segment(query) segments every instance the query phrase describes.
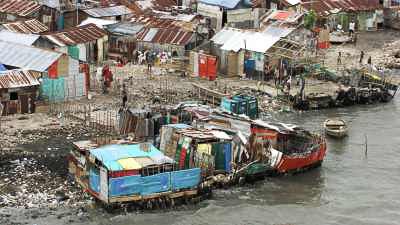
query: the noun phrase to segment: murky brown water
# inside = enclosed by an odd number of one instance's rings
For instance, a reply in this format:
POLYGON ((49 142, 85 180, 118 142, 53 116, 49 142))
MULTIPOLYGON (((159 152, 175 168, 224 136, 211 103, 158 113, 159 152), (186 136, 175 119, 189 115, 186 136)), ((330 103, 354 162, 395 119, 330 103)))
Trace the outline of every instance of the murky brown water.
POLYGON ((19 211, 20 216, 15 215, 11 216, 28 224, 115 224, 121 225, 176 224, 236 224, 240 225, 255 224, 319 224, 400 224, 400 98, 389 103, 370 106, 361 106, 338 109, 292 114, 280 115, 278 119, 288 122, 298 124, 315 131, 320 131, 322 122, 328 117, 339 116, 348 121, 350 126, 349 137, 341 141, 328 139, 328 153, 322 167, 303 174, 268 179, 249 186, 216 191, 213 199, 202 203, 198 206, 179 211, 157 212, 140 214, 130 213, 122 215, 111 215, 98 210, 91 210, 83 216, 67 209, 49 213, 43 212, 39 218, 27 218, 24 210, 19 211), (365 155, 365 135, 368 140, 368 151, 365 155), (56 216, 63 212, 65 216, 56 216))

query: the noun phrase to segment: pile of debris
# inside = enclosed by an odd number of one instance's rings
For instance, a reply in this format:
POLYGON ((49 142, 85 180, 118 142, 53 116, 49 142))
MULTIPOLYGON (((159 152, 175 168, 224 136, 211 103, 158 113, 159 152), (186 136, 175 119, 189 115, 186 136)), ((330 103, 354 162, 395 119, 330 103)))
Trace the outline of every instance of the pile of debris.
POLYGON ((395 41, 391 43, 389 43, 384 45, 383 50, 384 54, 380 55, 376 55, 377 64, 380 66, 391 69, 400 69, 400 41, 395 41))
POLYGON ((33 158, 21 157, 17 157, 20 158, 8 161, 1 161, 0 180, 2 180, 2 184, 0 187, 0 207, 30 208, 53 207, 66 204, 71 205, 81 205, 87 197, 78 189, 76 187, 73 182, 66 181, 63 177, 59 176, 52 172, 33 158))

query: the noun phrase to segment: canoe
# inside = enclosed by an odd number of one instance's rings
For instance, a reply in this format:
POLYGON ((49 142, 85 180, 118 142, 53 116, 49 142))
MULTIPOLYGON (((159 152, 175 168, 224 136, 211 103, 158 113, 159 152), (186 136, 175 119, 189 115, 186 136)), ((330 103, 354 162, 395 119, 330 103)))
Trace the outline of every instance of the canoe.
POLYGON ((324 127, 326 135, 334 137, 341 138, 347 135, 348 129, 347 125, 345 121, 341 119, 327 119, 324 123, 324 127))

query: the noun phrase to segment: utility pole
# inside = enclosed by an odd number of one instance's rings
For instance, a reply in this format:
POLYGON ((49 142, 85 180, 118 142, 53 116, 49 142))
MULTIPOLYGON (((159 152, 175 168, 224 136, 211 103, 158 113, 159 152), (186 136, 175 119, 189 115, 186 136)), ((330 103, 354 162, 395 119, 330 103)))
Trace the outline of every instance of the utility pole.
POLYGON ((76 0, 76 5, 75 3, 76 7, 76 22, 77 20, 76 25, 77 27, 79 24, 79 11, 78 4, 78 0, 76 0))

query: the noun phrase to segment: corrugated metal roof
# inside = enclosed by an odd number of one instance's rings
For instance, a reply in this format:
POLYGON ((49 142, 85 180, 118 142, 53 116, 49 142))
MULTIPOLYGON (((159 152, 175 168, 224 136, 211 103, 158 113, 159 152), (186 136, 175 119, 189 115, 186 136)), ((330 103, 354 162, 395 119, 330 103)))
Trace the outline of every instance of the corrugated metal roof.
POLYGON ((0 41, 0 49, 3 49, 0 52, 0 63, 2 64, 29 70, 37 71, 42 72, 46 71, 62 54, 57 52, 42 49, 8 42, 0 41))
POLYGON ((118 21, 117 21, 102 19, 88 17, 88 18, 81 22, 82 23, 78 26, 82 26, 90 24, 94 24, 100 28, 104 29, 105 27, 105 26, 118 23, 118 21))
POLYGON ((269 34, 267 35, 278 37, 285 37, 287 36, 295 30, 295 28, 278 27, 276 26, 269 26, 264 30, 261 32, 267 34, 269 34))
POLYGON ((116 6, 101 8, 95 8, 83 10, 84 12, 93 17, 97 17, 95 18, 101 17, 105 17, 118 16, 132 14, 132 12, 130 9, 123 5, 118 5, 120 6, 116 6))
POLYGON ((31 34, 29 33, 37 34, 49 31, 49 28, 36 19, 31 19, 33 20, 20 21, 12 23, 1 24, 6 29, 10 31, 22 33, 26 33, 31 34))
POLYGON ((280 40, 281 36, 275 36, 271 34, 267 33, 251 31, 242 30, 230 28, 225 28, 219 32, 211 39, 215 44, 222 45, 221 49, 228 51, 232 51, 237 52, 242 49, 248 49, 246 50, 262 53, 264 53, 276 43, 280 40))
POLYGON ((11 71, 4 71, 0 72, 0 89, 6 89, 17 88, 35 86, 40 85, 40 83, 37 78, 40 74, 39 72, 29 71, 13 70, 9 70, 11 71))
POLYGON ((48 7, 57 9, 61 7, 62 3, 61 5, 60 0, 38 0, 39 3, 43 5, 48 6, 48 7))
POLYGON ((126 145, 122 144, 120 145, 109 145, 103 146, 99 148, 90 150, 90 154, 92 155, 102 162, 103 165, 109 170, 113 171, 117 171, 124 170, 123 166, 117 160, 123 159, 134 158, 139 160, 145 157, 149 158, 158 156, 162 157, 163 155, 157 148, 150 144, 138 144, 126 145), (148 149, 142 149, 146 145, 148 149))
POLYGON ((168 9, 174 6, 177 6, 177 4, 176 0, 136 0, 138 1, 134 1, 134 4, 142 11, 140 12, 148 11, 159 10, 168 11, 165 9, 168 9))
POLYGON ((5 30, 1 30, 0 33, 0 41, 6 41, 24 45, 30 46, 36 41, 39 39, 40 35, 28 34, 18 33, 5 30))
POLYGON ((309 10, 313 9, 319 16, 329 16, 327 15, 338 13, 342 11, 366 11, 379 9, 383 7, 379 4, 379 0, 367 0, 369 1, 361 0, 314 0, 312 1, 303 1, 302 6, 309 10))
POLYGON ((139 32, 141 31, 144 26, 145 25, 141 24, 125 22, 126 23, 121 23, 110 25, 107 26, 106 29, 107 30, 111 33, 115 33, 127 35, 135 35, 139 32))
POLYGON ((169 13, 160 13, 159 17, 162 19, 167 19, 181 21, 185 22, 189 22, 193 21, 196 17, 198 15, 192 14, 182 14, 172 15, 169 13))
POLYGON ((38 11, 41 7, 41 6, 38 2, 27 0, 0 0, 0 12, 17 15, 20 16, 27 16, 32 14, 38 11))
POLYGON ((51 41, 59 46, 77 45, 78 44, 94 41, 103 37, 107 35, 106 31, 98 27, 94 24, 90 24, 79 27, 76 27, 69 29, 48 34, 44 35, 45 37, 51 41))
POLYGON ((198 2, 206 4, 218 6, 223 7, 228 9, 232 9, 236 7, 239 3, 242 0, 198 0, 198 2))
POLYGON ((150 42, 154 43, 165 44, 180 45, 184 45, 188 44, 191 40, 193 36, 193 32, 187 31, 180 29, 172 29, 150 28, 145 28, 140 32, 138 33, 137 38, 140 41, 150 42))
POLYGON ((131 18, 131 22, 141 23, 144 24, 145 27, 152 28, 163 28, 167 29, 178 28, 182 26, 182 22, 170 19, 163 19, 151 16, 148 16, 147 15, 143 16, 135 17, 131 18))

